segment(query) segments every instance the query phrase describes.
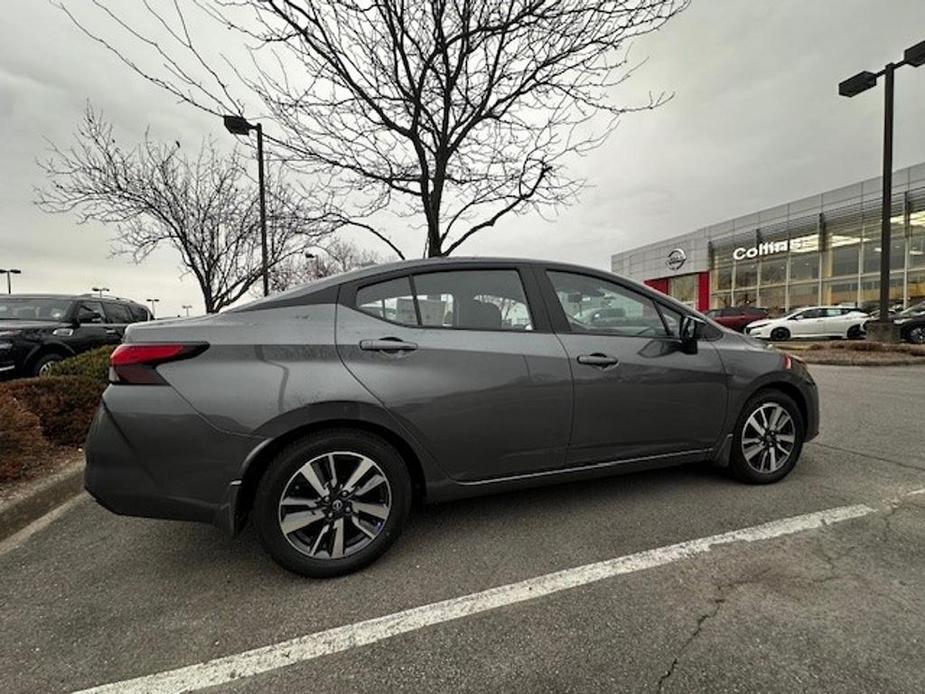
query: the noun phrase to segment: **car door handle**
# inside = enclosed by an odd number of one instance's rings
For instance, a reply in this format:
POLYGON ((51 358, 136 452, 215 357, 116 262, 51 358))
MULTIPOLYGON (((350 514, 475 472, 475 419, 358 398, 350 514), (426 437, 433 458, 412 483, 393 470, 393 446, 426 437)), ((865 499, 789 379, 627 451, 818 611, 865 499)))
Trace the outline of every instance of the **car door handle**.
POLYGON ((108 328, 106 329, 105 330, 106 334, 111 335, 118 335, 119 331, 115 329, 108 328))
POLYGON ((397 338, 390 338, 366 340, 361 340, 359 344, 361 350, 368 351, 396 352, 397 351, 414 351, 419 347, 416 343, 404 341, 397 338))
POLYGON ((578 363, 602 368, 606 368, 615 366, 620 362, 617 358, 601 353, 591 353, 593 354, 579 355, 577 358, 578 363))

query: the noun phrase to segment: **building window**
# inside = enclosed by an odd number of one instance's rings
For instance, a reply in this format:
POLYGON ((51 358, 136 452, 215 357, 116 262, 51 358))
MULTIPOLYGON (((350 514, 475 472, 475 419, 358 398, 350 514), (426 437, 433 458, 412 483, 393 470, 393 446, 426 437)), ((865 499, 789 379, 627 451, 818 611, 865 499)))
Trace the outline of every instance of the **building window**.
MULTIPOLYGON (((878 275, 868 275, 861 278, 861 289, 859 299, 859 306, 863 309, 871 310, 876 309, 879 299, 880 280, 878 275)), ((891 304, 898 304, 901 308, 903 301, 903 278, 902 273, 892 273, 890 280, 890 300, 891 304)))
POLYGON ((718 308, 724 308, 731 305, 731 296, 730 292, 719 292, 711 295, 710 307, 711 309, 718 308))
POLYGON ((909 268, 925 268, 925 212, 917 212, 910 215, 909 260, 909 268))
POLYGON ((757 286, 757 263, 754 261, 745 261, 736 263, 735 270, 734 285, 734 289, 753 287, 757 286))
POLYGON ((908 306, 925 300, 925 271, 908 272, 907 283, 908 306))
POLYGON ((807 306, 817 305, 819 302, 819 289, 817 283, 813 282, 812 283, 792 284, 789 289, 789 310, 792 311, 807 306))
POLYGON ((822 289, 822 303, 835 305, 844 304, 857 305, 859 284, 857 278, 847 280, 830 280, 824 281, 822 289))
POLYGON ((780 258, 762 260, 760 267, 760 281, 762 285, 784 284, 786 280, 787 264, 787 258, 785 256, 780 258))
MULTIPOLYGON (((874 273, 880 271, 881 243, 881 226, 879 220, 865 221, 862 266, 862 273, 874 273)), ((894 216, 892 220, 891 234, 890 265, 890 270, 903 270, 905 263, 905 252, 904 221, 902 216, 894 216)))
POLYGON ((827 225, 826 232, 825 253, 823 259, 823 277, 857 276, 859 271, 859 263, 862 233, 861 217, 856 216, 848 220, 827 225))
POLYGON ((759 302, 762 307, 766 308, 771 316, 778 316, 785 313, 786 305, 786 286, 777 286, 769 287, 761 286, 760 291, 759 302))

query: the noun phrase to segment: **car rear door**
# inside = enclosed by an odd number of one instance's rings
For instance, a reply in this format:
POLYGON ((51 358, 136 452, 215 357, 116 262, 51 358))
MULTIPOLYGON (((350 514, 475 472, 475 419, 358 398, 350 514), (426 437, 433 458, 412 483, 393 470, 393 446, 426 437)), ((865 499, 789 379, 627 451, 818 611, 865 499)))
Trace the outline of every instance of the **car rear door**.
POLYGON ((111 329, 106 323, 106 318, 102 303, 98 301, 85 299, 78 302, 74 309, 74 314, 77 324, 73 329, 69 345, 77 353, 112 343, 111 329))
POLYGON ((726 412, 727 378, 717 350, 708 340, 701 340, 694 355, 682 351, 678 334, 682 313, 641 290, 604 277, 551 268, 539 273, 538 279, 551 313, 552 323, 568 354, 574 377, 574 415, 567 464, 578 465, 602 461, 624 460, 698 453, 711 448, 719 441, 726 412), (593 303, 621 308, 625 318, 621 326, 615 324, 600 328, 580 323, 574 318, 593 303))
POLYGON ((349 371, 430 451, 449 477, 463 482, 502 477, 560 468, 564 463, 571 423, 572 395, 571 371, 563 346, 551 331, 531 273, 524 266, 444 265, 439 270, 401 273, 342 286, 336 322, 337 349, 349 371))
POLYGON ((119 344, 123 338, 126 326, 133 321, 131 313, 128 306, 119 302, 106 301, 104 305, 107 321, 105 326, 107 337, 109 344, 119 344))

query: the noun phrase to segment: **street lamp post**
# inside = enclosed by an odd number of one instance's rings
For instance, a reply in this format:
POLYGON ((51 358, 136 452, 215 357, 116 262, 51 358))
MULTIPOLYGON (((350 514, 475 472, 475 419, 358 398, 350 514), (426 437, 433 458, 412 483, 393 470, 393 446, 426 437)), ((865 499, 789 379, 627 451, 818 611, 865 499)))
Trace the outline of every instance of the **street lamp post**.
POLYGON ((107 292, 111 290, 110 289, 105 287, 92 287, 92 291, 97 292, 99 293, 99 297, 102 298, 103 294, 103 292, 107 292))
POLYGON ((159 302, 159 298, 149 298, 145 300, 150 303, 151 307, 151 310, 152 318, 156 318, 155 304, 159 302))
POLYGON ((838 88, 839 95, 851 98, 875 86, 879 77, 883 76, 885 89, 884 105, 883 162, 882 178, 881 239, 879 317, 877 322, 871 324, 871 332, 880 339, 892 341, 896 339, 889 313, 892 192, 892 173, 894 102, 894 73, 897 68, 907 65, 918 67, 925 64, 925 40, 905 50, 903 60, 897 63, 890 62, 878 73, 863 71, 841 82, 838 88))
POLYGON ((10 269, 0 269, 0 274, 6 274, 8 290, 8 294, 12 294, 11 285, 11 275, 17 274, 15 275, 21 274, 21 270, 12 268, 10 269))
POLYGON ((186 313, 186 317, 189 317, 190 313, 189 314, 191 307, 192 309, 192 305, 182 305, 182 307, 185 311, 186 313))
POLYGON ((259 205, 261 232, 261 253, 263 288, 264 297, 269 294, 268 254, 267 239, 265 182, 262 123, 250 124, 243 116, 226 115, 222 118, 227 131, 234 135, 248 136, 251 130, 255 130, 257 135, 258 180, 259 194, 259 205))

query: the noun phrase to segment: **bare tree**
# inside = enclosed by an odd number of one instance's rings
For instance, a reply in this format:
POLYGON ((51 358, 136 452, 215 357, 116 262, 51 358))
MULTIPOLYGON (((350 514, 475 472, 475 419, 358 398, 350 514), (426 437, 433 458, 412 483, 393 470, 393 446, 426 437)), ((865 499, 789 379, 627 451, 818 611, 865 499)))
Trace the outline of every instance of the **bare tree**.
MULTIPOLYGON (((46 211, 60 213, 77 212, 82 223, 91 219, 116 225, 113 251, 141 262, 156 249, 169 246, 179 254, 182 271, 193 273, 201 291, 207 313, 217 312, 241 298, 261 277, 259 211, 256 185, 248 177, 242 157, 237 150, 227 156, 218 152, 211 141, 204 142, 198 152, 188 158, 177 143, 169 145, 156 142, 147 135, 139 146, 125 149, 114 140, 111 125, 88 106, 72 147, 63 149, 52 143, 50 158, 39 164, 50 179, 48 186, 36 190, 36 203, 46 211)), ((305 247, 324 238, 333 226, 330 213, 309 207, 311 196, 300 193, 278 173, 267 180, 268 263, 271 268, 304 251, 305 247)))
POLYGON ((398 250, 369 220, 383 208, 423 221, 425 255, 450 255, 475 234, 494 226, 503 216, 570 202, 584 183, 568 175, 567 159, 602 143, 625 111, 652 109, 666 100, 664 93, 632 107, 614 103, 615 88, 633 72, 627 57, 628 40, 653 31, 686 6, 688 0, 382 0, 220 0, 175 0, 168 11, 144 2, 150 16, 145 28, 126 19, 111 0, 91 0, 118 38, 90 28, 86 20, 63 8, 81 29, 146 78, 182 100, 216 114, 258 106, 275 122, 277 146, 293 164, 329 179, 332 190, 351 202, 350 218, 398 250), (250 65, 224 54, 212 58, 191 36, 189 14, 201 21, 205 16, 241 35, 252 59, 250 65), (136 54, 146 49, 162 68, 146 68, 136 54))
POLYGON ((273 291, 280 291, 306 284, 315 280, 349 271, 354 269, 388 261, 378 254, 345 239, 335 238, 312 250, 309 254, 298 257, 293 257, 277 265, 270 274, 270 280, 273 291))

